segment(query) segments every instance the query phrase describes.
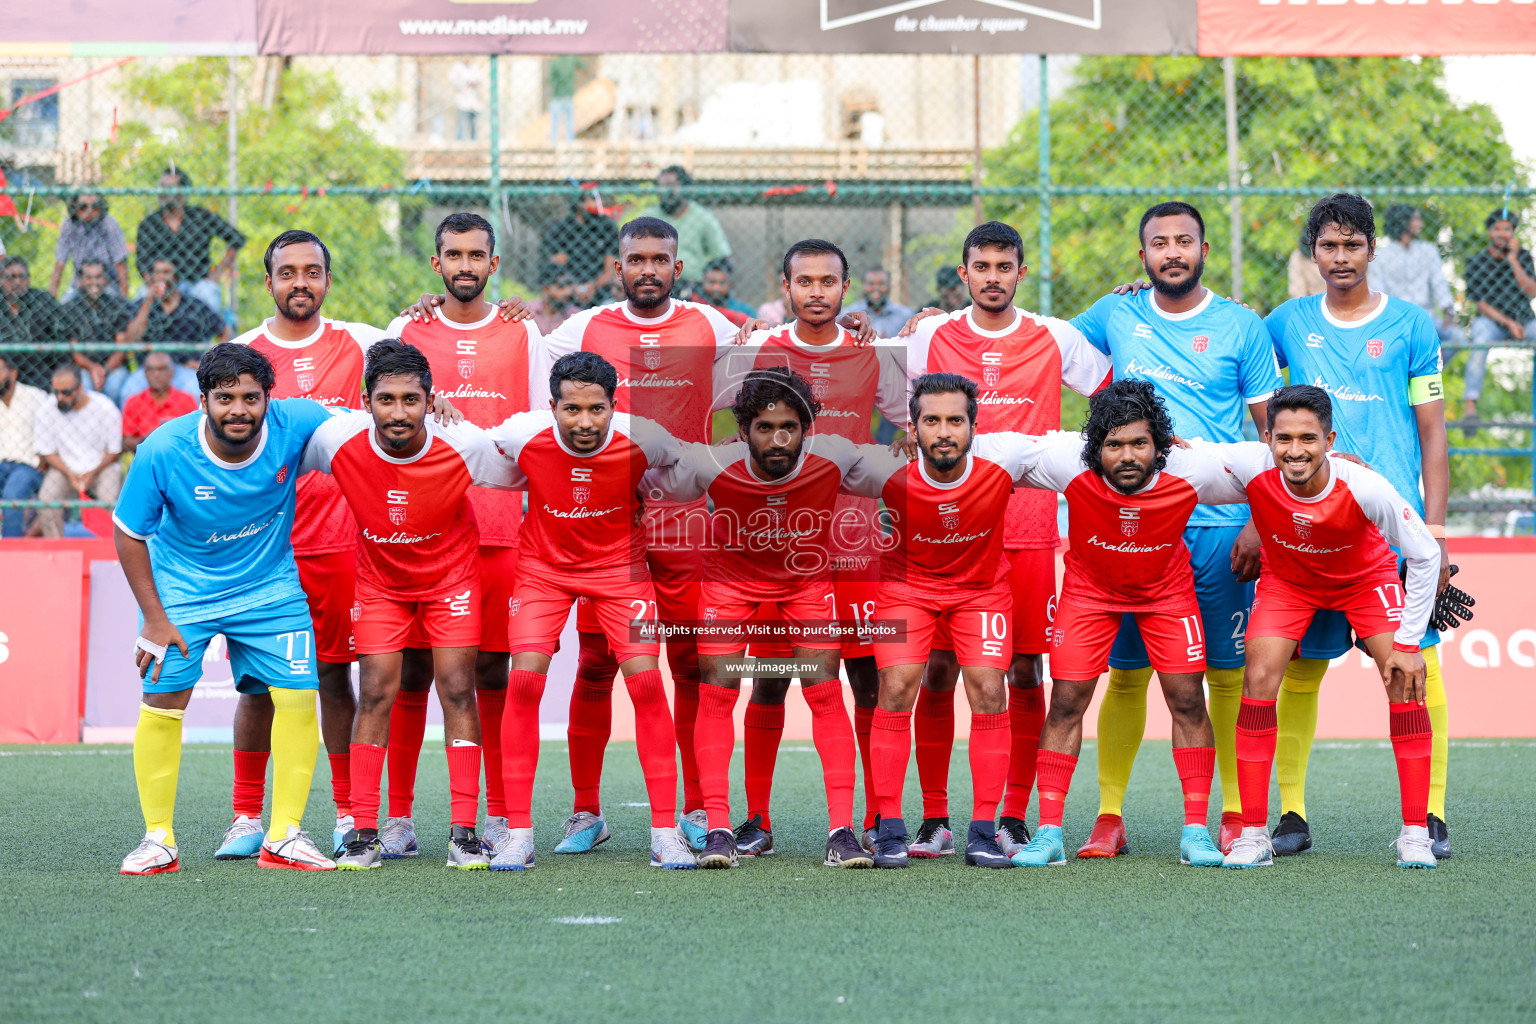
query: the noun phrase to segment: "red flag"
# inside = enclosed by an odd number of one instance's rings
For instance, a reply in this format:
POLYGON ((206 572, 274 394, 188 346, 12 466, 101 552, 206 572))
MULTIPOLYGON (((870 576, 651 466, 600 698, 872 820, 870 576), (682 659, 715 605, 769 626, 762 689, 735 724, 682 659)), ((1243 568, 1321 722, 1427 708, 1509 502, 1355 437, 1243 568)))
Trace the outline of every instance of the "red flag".
MULTIPOLYGON (((0 195, 0 216, 9 215, 16 218, 18 212, 12 198, 8 195, 0 195)), ((0 167, 0 187, 7 187, 8 183, 2 167, 0 167)))

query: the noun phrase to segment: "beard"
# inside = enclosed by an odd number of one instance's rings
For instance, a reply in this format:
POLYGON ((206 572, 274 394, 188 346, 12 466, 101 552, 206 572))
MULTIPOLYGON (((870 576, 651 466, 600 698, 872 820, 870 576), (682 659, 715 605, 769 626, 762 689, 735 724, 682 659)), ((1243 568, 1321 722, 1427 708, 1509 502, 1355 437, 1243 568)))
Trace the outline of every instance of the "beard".
POLYGON ((923 447, 922 452, 923 456, 931 468, 942 473, 951 471, 964 460, 971 447, 968 441, 964 446, 958 445, 949 455, 939 456, 934 453, 931 446, 923 447))
MULTIPOLYGON (((232 446, 236 446, 249 443, 259 435, 262 423, 259 419, 250 421, 252 429, 248 437, 243 440, 236 440, 226 432, 225 425, 229 420, 214 421, 210 416, 208 423, 210 431, 221 441, 232 446)), ((243 425, 246 421, 236 421, 243 425)))
POLYGON ((456 277, 452 279, 445 278, 444 283, 447 290, 455 299, 461 302, 469 302, 479 297, 485 288, 488 280, 476 277, 472 283, 456 277))
POLYGON ((800 445, 792 449, 778 446, 761 451, 751 448, 751 454, 753 461, 761 472, 771 479, 780 479, 788 475, 798 465, 803 447, 803 441, 800 445), (788 456, 788 464, 781 471, 771 468, 766 462, 771 456, 788 456))
POLYGON ((626 279, 622 283, 626 299, 637 308, 646 310, 658 308, 671 299, 673 283, 654 277, 643 277, 636 280, 633 286, 626 279), (654 298, 642 297, 638 296, 638 288, 643 284, 654 284, 658 290, 654 298))
POLYGON ((299 293, 309 299, 311 304, 308 314, 302 315, 295 310, 295 292, 288 292, 279 308, 285 317, 291 320, 301 320, 318 312, 320 302, 312 292, 299 293))
POLYGON ((1198 259, 1189 264, 1189 276, 1181 282, 1169 282, 1158 275, 1149 263, 1144 262, 1144 266, 1157 292, 1169 298, 1181 298, 1189 294, 1200 285, 1204 267, 1204 259, 1198 259))

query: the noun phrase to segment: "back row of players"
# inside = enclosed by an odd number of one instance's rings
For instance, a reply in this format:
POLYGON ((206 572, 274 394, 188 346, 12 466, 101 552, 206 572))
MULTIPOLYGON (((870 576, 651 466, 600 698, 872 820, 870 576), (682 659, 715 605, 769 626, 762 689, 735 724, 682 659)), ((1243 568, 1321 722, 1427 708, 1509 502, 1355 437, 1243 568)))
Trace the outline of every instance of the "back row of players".
MULTIPOLYGON (((974 305, 919 321, 904 346, 866 343, 838 323, 848 265, 836 246, 810 239, 789 249, 783 267, 793 322, 751 338, 708 307, 672 300, 676 237, 664 222, 641 219, 624 226, 618 270, 628 301, 581 313, 547 337, 481 297, 496 263, 491 225, 462 213, 440 225, 433 265, 447 288, 439 309, 376 330, 319 316, 331 274, 324 244, 303 231, 277 237, 265 256, 276 315, 204 363, 204 411, 171 425, 131 477, 117 516, 125 566, 145 613, 140 663, 162 659, 146 687, 136 758, 148 836, 122 866, 128 874, 175 869, 173 737, 208 636, 227 634, 242 696, 236 722, 234 820, 217 855, 321 870, 331 865, 298 827, 315 750, 312 697, 305 763, 300 688, 316 672, 337 810, 333 855, 347 868, 418 852, 410 810, 430 683, 439 686, 452 791, 450 865, 518 869, 532 865, 531 794, 544 675, 571 601, 579 598, 581 648, 569 719, 575 807, 556 852, 583 853, 608 838, 598 791, 615 671, 627 678, 652 810, 652 864, 723 866, 773 849, 768 800, 787 681, 757 679, 746 718, 747 821, 732 834, 726 796, 737 684, 720 665, 747 646, 742 624, 756 615, 798 628, 801 641, 753 642, 753 654, 796 654, 828 783, 828 863, 886 866, 953 851, 946 796, 957 662, 966 671, 976 800, 965 847, 971 864, 1064 863, 1060 815, 1089 697, 1106 660, 1115 667, 1099 725, 1102 813, 1080 857, 1125 849, 1118 803, 1143 725, 1149 662, 1158 669, 1175 719, 1175 757, 1188 800, 1181 859, 1221 863, 1205 825, 1205 798, 1218 761, 1224 789, 1220 844, 1231 864, 1268 862, 1267 790, 1276 743, 1276 691, 1302 710, 1301 742, 1281 745, 1282 800, 1298 800, 1322 666, 1351 642, 1345 615, 1319 615, 1290 671, 1285 663, 1310 618, 1277 593, 1265 607, 1294 614, 1264 635, 1248 620, 1255 555, 1243 545, 1242 488, 1278 462, 1318 510, 1286 514, 1287 541, 1264 537, 1270 584, 1362 581, 1395 627, 1405 588, 1382 573, 1381 536, 1401 545, 1410 567, 1400 640, 1414 647, 1431 611, 1415 573, 1443 553, 1412 529, 1428 498, 1432 533, 1441 534, 1447 477, 1436 334, 1416 308, 1370 293, 1365 274, 1375 227, 1365 201, 1341 195, 1318 205, 1308 226, 1330 291, 1260 319, 1199 285, 1207 250, 1198 212, 1181 202, 1152 207, 1139 229, 1151 291, 1107 297, 1071 324, 1015 309, 1023 245, 1011 227, 987 223, 966 238, 961 269, 974 305), (1245 404, 1262 432, 1281 380, 1275 352, 1328 394, 1286 393, 1285 412, 1308 420, 1275 454, 1168 451, 1173 434, 1236 443, 1245 404), (199 488, 176 458, 241 470, 265 454, 274 471, 255 481, 279 497, 268 517, 206 505, 236 474, 213 472, 199 488), (288 427, 293 453, 273 448, 265 393, 371 411, 288 427), (911 467, 866 444, 874 408, 899 424, 908 409, 921 456, 911 467), (1061 383, 1088 394, 1119 377, 1093 401, 1087 439, 1033 440, 1059 426, 1061 383), (1074 533, 1063 610, 1054 623, 1055 490, 1067 491, 1074 533), (1401 510, 1357 468, 1320 457, 1335 414, 1343 447, 1369 459, 1406 500, 1401 510), (196 509, 213 547, 178 565, 165 524, 196 509), (899 804, 914 731, 924 795, 923 824, 909 840, 899 804), (281 587, 267 579, 287 538, 279 494, 303 474, 291 533, 298 572, 281 587), (706 449, 715 407, 733 408, 744 448, 706 449), (1327 551, 1331 504, 1376 538, 1327 551), (668 709, 651 632, 633 627, 660 617, 675 689, 668 709), (863 842, 851 831, 854 737, 865 767, 863 842), (425 420, 432 393, 495 435, 425 420), (267 621, 273 598, 292 599, 303 584, 309 622, 267 621), (1032 839, 1023 824, 1039 753, 1042 827, 1032 839), (275 763, 272 828, 260 828, 268 748, 275 763), (887 552, 873 514, 883 496, 900 542, 887 552), (837 686, 839 651, 856 703, 852 729, 837 686), (388 744, 390 812, 380 828, 379 787, 388 744), (470 484, 528 488, 530 517, 518 547, 523 496, 470 484), (1054 681, 1048 725, 1040 683, 1047 649, 1054 681), (354 710, 347 665, 362 661, 361 699, 354 710), (684 814, 676 815, 676 744, 682 756, 684 814), (488 815, 475 833, 482 755, 488 815), (1244 635, 1254 644, 1243 695, 1244 635), (166 573, 193 580, 177 594, 166 573)), ((1423 668, 1368 617, 1352 624, 1384 668, 1405 784, 1400 863, 1432 866, 1443 823, 1444 695, 1429 635, 1426 710, 1423 668)), ((1294 853, 1310 842, 1300 804, 1287 804, 1275 846, 1294 853)))

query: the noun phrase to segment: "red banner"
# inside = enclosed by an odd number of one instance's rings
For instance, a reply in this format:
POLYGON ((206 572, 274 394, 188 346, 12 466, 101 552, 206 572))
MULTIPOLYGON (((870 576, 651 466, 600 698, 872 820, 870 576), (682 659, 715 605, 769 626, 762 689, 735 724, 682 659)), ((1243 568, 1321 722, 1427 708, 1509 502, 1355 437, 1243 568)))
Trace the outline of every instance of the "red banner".
POLYGON ((0 548, 0 578, 12 584, 0 588, 0 743, 76 743, 79 738, 79 683, 81 656, 83 554, 79 550, 19 551, 0 548))
POLYGON ((1198 52, 1204 56, 1374 56, 1536 53, 1536 0, 1198 0, 1198 52))

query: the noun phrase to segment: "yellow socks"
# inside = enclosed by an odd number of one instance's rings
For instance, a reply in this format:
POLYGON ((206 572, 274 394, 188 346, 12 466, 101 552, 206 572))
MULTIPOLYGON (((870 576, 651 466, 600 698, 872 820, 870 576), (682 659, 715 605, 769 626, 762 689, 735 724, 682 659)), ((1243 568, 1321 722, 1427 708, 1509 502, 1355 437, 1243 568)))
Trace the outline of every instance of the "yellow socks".
POLYGON ((141 702, 133 749, 135 775, 147 833, 162 828, 166 836, 164 843, 169 846, 175 846, 173 823, 181 750, 183 710, 153 708, 141 702))
POLYGON ((308 800, 319 746, 315 690, 273 688, 270 692, 274 707, 271 741, 273 776, 272 818, 268 841, 277 842, 286 838, 289 826, 300 826, 308 800))
POLYGON ((1145 730, 1148 685, 1152 675, 1152 668, 1110 669, 1108 685, 1098 714, 1098 774, 1100 793, 1100 814, 1121 815, 1123 801, 1136 756, 1145 730))
POLYGON ((1449 730, 1447 700, 1437 646, 1431 646, 1422 651, 1426 664, 1426 708, 1433 731, 1428 809, 1428 813, 1445 820, 1445 798, 1447 779, 1449 730))
POLYGON ((1235 728, 1241 704, 1243 677, 1243 666, 1232 668, 1207 668, 1206 673, 1208 713, 1212 724, 1221 787, 1222 813, 1241 813, 1241 802, 1238 784, 1235 748, 1235 728))
POLYGON ((1305 785, 1308 760, 1316 729, 1319 688, 1329 663, 1326 659, 1301 658, 1290 662, 1285 673, 1277 705, 1278 728, 1276 754, 1276 771, 1280 792, 1282 813, 1293 811, 1305 819, 1305 785))

